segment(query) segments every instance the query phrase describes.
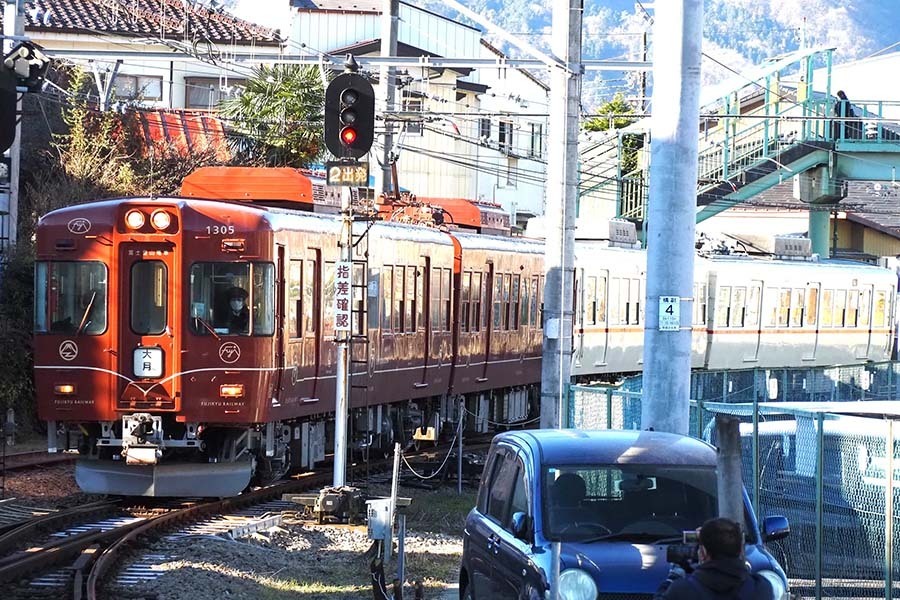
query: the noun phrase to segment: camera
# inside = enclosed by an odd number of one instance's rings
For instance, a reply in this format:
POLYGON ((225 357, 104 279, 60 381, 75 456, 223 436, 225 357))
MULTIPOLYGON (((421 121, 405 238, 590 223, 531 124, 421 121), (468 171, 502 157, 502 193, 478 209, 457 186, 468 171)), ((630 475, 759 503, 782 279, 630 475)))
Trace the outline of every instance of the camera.
POLYGON ((691 565, 699 562, 699 535, 696 530, 682 531, 682 544, 671 544, 667 546, 666 557, 667 562, 677 564, 688 571, 691 565))

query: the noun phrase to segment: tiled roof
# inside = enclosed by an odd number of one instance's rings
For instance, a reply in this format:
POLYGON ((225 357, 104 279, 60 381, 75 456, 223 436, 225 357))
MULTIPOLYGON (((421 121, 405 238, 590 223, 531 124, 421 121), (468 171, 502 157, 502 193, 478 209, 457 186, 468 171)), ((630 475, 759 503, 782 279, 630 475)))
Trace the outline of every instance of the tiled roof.
MULTIPOLYGON (((848 181, 848 196, 833 208, 846 213, 849 220, 861 223, 895 237, 900 238, 900 189, 888 182, 858 181, 848 181)), ((742 206, 746 208, 759 208, 763 207, 805 209, 808 205, 793 198, 793 182, 785 182, 755 196, 742 206)))
MULTIPOLYGON (((179 0, 25 0, 25 32, 36 32, 110 34, 144 37, 161 37, 191 42, 237 43, 241 44, 278 45, 281 37, 278 32, 238 18, 228 13, 215 11, 196 3, 179 0)), ((3 19, 0 12, 0 24, 3 19)))

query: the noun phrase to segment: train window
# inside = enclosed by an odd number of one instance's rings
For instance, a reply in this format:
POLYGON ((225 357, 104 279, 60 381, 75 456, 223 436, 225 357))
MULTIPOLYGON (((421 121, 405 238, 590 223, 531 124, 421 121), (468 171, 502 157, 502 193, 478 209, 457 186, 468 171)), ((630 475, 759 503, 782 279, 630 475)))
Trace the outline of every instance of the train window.
POLYGON ((833 300, 834 290, 827 289, 822 291, 821 323, 821 327, 832 327, 833 323, 833 300))
POLYGON ((269 336, 274 334, 275 328, 275 268, 273 263, 253 263, 252 268, 253 291, 251 295, 252 301, 251 310, 253 335, 269 336))
POLYGON ((474 331, 480 331, 482 328, 482 309, 483 299, 482 272, 474 272, 472 278, 471 298, 472 306, 471 310, 472 316, 471 322, 472 324, 471 329, 474 331))
POLYGON ((304 266, 303 291, 303 332, 305 336, 314 336, 317 331, 320 301, 320 285, 318 267, 319 262, 318 258, 320 250, 315 250, 316 258, 306 260, 304 266))
POLYGON ((511 274, 505 274, 503 277, 503 295, 502 318, 503 322, 501 327, 505 330, 510 330, 511 298, 511 274))
POLYGON ((727 327, 729 320, 729 305, 731 294, 731 286, 721 286, 719 288, 715 308, 715 327, 727 327))
POLYGON ((596 295, 597 277, 595 276, 585 277, 584 290, 584 325, 592 325, 596 324, 596 295))
POLYGON ((806 300, 805 323, 808 326, 815 326, 817 321, 818 307, 818 287, 809 287, 807 290, 806 300))
POLYGON ((432 331, 439 331, 441 327, 441 268, 432 268, 431 272, 430 287, 431 321, 432 331))
POLYGON ((782 288, 779 290, 778 301, 778 318, 777 323, 779 327, 785 327, 789 325, 791 301, 791 288, 782 288))
POLYGON ((847 307, 845 325, 848 327, 857 327, 858 317, 859 295, 859 290, 849 290, 848 295, 847 307))
POLYGON ((451 331, 451 322, 452 284, 452 274, 451 269, 445 268, 443 271, 443 279, 442 286, 443 302, 442 306, 443 310, 443 331, 451 331))
POLYGON ((519 297, 520 293, 521 276, 517 274, 512 277, 512 287, 510 295, 511 307, 511 315, 510 320, 512 329, 519 329, 520 311, 519 297))
POLYGON ((352 335, 364 335, 366 327, 365 318, 365 296, 367 292, 367 286, 361 285, 366 281, 365 276, 365 265, 355 262, 352 265, 351 293, 352 303, 351 311, 355 311, 355 318, 352 324, 352 335))
POLYGON ((133 332, 140 335, 157 335, 164 332, 167 324, 167 268, 164 262, 156 260, 147 260, 133 263, 131 270, 131 300, 130 323, 133 332))
POLYGON ((426 323, 424 318, 425 302, 424 300, 425 296, 426 276, 427 272, 425 265, 421 265, 416 269, 415 298, 415 329, 419 331, 424 331, 426 323))
POLYGON ((874 303, 872 313, 872 327, 882 327, 886 325, 887 303, 887 293, 883 290, 877 290, 874 295, 874 303))
POLYGON ((750 288, 746 311, 745 326, 759 328, 761 292, 762 288, 761 284, 756 284, 750 288))
POLYGON ((596 319, 598 323, 606 323, 607 285, 607 277, 600 277, 597 281, 596 304, 596 319))
POLYGON ((416 329, 416 295, 417 273, 416 268, 409 265, 406 269, 406 289, 405 332, 415 333, 416 329))
POLYGON ((609 295, 609 320, 611 324, 621 324, 621 315, 619 310, 620 300, 619 293, 620 283, 620 279, 615 277, 610 278, 609 295))
POLYGON ((729 326, 734 327, 745 327, 746 300, 746 294, 747 292, 745 287, 734 287, 732 293, 729 321, 729 326))
POLYGON ((375 330, 379 328, 380 316, 384 312, 379 305, 379 299, 382 297, 381 268, 374 267, 369 269, 366 292, 368 307, 366 314, 368 321, 368 329, 375 330))
POLYGON ((790 327, 801 327, 803 322, 804 292, 806 291, 802 288, 793 288, 792 292, 790 312, 790 327))
POLYGON ((832 323, 834 327, 843 327, 845 323, 844 320, 844 313, 846 306, 846 298, 847 294, 846 290, 835 290, 834 296, 833 317, 832 323))
POLYGON ((382 333, 391 333, 392 329, 393 297, 393 288, 394 266, 384 266, 382 274, 382 287, 384 310, 383 309, 382 333))
POLYGON ((503 275, 495 272, 494 279, 493 302, 493 330, 496 331, 501 328, 502 320, 502 316, 501 312, 502 308, 502 299, 503 275))
POLYGON ((870 320, 871 306, 871 287, 869 287, 860 291, 859 310, 859 314, 858 319, 860 327, 868 328, 870 320))
POLYGON ((101 262, 40 262, 35 263, 35 304, 34 327, 36 333, 80 333, 90 335, 101 335, 107 328, 107 267, 101 262))
POLYGON ((630 304, 629 317, 629 323, 635 325, 641 323, 641 297, 640 292, 641 284, 641 279, 631 279, 629 283, 629 300, 630 304))
POLYGON ((530 278, 526 275, 525 275, 521 284, 522 303, 521 304, 521 319, 523 327, 529 327, 532 323, 530 319, 532 298, 530 291, 530 278))
POLYGON ((472 273, 468 271, 462 273, 460 288, 460 330, 467 333, 470 329, 470 292, 472 273))
POLYGON ((540 324, 538 320, 538 308, 540 297, 538 291, 539 276, 536 275, 532 277, 531 284, 531 294, 532 298, 531 313, 529 319, 533 326, 538 327, 540 324))
POLYGON ((287 293, 288 302, 287 311, 289 337, 294 338, 298 338, 302 336, 302 261, 296 260, 291 260, 289 266, 288 272, 287 293))
POLYGON ((405 329, 406 308, 405 293, 405 266, 394 266, 394 284, 393 288, 394 292, 393 297, 394 303, 393 314, 394 312, 393 327, 394 333, 402 333, 405 329))

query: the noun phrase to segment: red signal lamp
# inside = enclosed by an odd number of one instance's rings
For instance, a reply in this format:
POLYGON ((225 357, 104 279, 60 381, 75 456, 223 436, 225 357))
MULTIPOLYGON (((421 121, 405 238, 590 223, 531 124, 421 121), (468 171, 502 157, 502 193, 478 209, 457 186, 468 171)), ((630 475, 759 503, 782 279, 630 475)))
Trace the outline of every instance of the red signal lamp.
POLYGON ((358 134, 355 128, 347 126, 343 128, 340 133, 340 138, 342 143, 346 146, 351 146, 355 143, 358 138, 358 134))

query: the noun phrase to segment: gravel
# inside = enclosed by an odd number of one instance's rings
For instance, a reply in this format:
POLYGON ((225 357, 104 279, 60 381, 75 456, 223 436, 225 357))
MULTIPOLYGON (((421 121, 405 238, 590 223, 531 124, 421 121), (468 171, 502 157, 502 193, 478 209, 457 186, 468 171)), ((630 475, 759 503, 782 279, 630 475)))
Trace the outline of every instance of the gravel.
POLYGON ((74 480, 74 464, 61 464, 6 473, 4 498, 16 498, 16 503, 41 508, 65 508, 79 505, 102 499, 104 497, 81 493, 74 480))

